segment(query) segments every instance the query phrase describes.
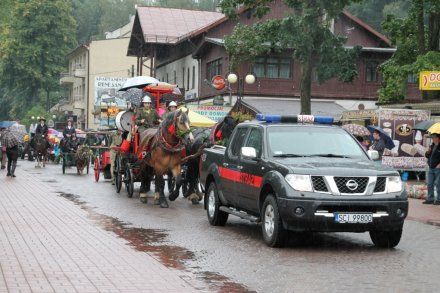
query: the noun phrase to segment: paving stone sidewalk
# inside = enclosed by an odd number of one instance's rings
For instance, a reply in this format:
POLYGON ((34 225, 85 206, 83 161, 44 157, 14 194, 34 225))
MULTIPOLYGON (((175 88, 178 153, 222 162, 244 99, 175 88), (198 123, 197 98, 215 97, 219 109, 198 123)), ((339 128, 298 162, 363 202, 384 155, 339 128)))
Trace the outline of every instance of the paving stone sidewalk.
POLYGON ((152 256, 147 253, 137 251, 129 246, 128 242, 97 226, 87 216, 87 212, 77 206, 73 203, 57 195, 53 189, 37 177, 17 168, 15 178, 6 177, 6 172, 0 172, 0 293, 7 292, 77 292, 81 293, 96 292, 199 292, 178 276, 176 272, 164 266, 152 256))

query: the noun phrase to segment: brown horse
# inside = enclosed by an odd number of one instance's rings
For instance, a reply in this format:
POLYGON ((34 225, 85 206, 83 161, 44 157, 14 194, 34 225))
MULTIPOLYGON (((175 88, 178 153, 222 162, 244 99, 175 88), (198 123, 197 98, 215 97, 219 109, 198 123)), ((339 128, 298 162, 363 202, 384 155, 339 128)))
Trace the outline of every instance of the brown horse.
POLYGON ((168 208, 168 203, 164 194, 165 181, 162 176, 169 170, 171 171, 176 180, 176 189, 169 195, 169 199, 173 201, 178 197, 182 179, 181 176, 181 164, 189 158, 182 159, 182 152, 184 149, 183 139, 189 135, 191 141, 190 123, 187 112, 180 110, 167 115, 160 125, 157 131, 153 131, 149 134, 145 135, 140 143, 138 158, 143 153, 148 155, 142 156, 145 163, 154 169, 155 177, 155 184, 158 191, 159 203, 162 208, 168 208))
POLYGON ((79 145, 76 151, 75 156, 76 165, 77 169, 77 173, 80 175, 84 174, 83 173, 84 168, 89 164, 89 159, 92 153, 92 152, 89 146, 85 145, 79 145))
POLYGON ((47 158, 47 147, 48 147, 46 139, 40 135, 35 135, 32 142, 32 146, 34 149, 34 153, 36 161, 36 165, 34 166, 37 168, 41 168, 41 162, 44 168, 47 158))

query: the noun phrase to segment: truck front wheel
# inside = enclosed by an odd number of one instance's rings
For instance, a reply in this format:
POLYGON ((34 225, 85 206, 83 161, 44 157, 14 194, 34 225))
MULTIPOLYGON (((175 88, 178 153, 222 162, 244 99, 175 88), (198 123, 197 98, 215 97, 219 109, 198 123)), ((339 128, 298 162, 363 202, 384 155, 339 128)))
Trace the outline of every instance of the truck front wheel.
POLYGON ((223 226, 226 224, 229 214, 225 212, 219 210, 220 205, 220 201, 218 195, 218 191, 215 183, 213 181, 209 186, 207 194, 207 213, 208 219, 211 225, 216 226, 223 226))
POLYGON ((262 209, 262 232, 264 240, 267 245, 271 247, 281 247, 284 243, 286 235, 286 231, 283 227, 282 222, 274 195, 269 194, 265 199, 262 209))
POLYGON ((377 247, 384 248, 393 248, 399 244, 401 238, 402 232, 402 228, 401 228, 397 230, 385 231, 370 231, 369 233, 372 241, 377 247))

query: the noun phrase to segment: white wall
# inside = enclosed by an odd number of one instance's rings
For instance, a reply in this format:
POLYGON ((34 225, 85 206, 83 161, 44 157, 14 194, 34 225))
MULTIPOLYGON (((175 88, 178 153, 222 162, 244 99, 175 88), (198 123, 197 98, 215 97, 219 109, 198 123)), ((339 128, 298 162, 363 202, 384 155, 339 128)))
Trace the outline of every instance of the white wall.
POLYGON ((157 68, 156 73, 156 78, 162 81, 167 82, 173 84, 177 84, 181 88, 185 88, 185 99, 198 97, 199 95, 198 89, 199 81, 199 73, 198 62, 195 58, 194 60, 191 55, 188 55, 164 66, 157 68), (188 85, 188 68, 189 70, 189 88, 188 85))

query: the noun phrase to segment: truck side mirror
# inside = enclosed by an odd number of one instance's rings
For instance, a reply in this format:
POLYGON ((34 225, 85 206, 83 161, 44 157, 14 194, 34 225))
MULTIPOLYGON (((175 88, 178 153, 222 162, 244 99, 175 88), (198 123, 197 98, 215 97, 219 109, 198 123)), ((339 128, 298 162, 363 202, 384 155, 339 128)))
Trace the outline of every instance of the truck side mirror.
POLYGON ((371 160, 379 160, 379 155, 378 151, 374 150, 368 150, 367 152, 369 157, 370 157, 371 160))
POLYGON ((247 159, 255 159, 257 157, 256 150, 255 148, 251 147, 242 147, 241 150, 241 156, 247 159))

